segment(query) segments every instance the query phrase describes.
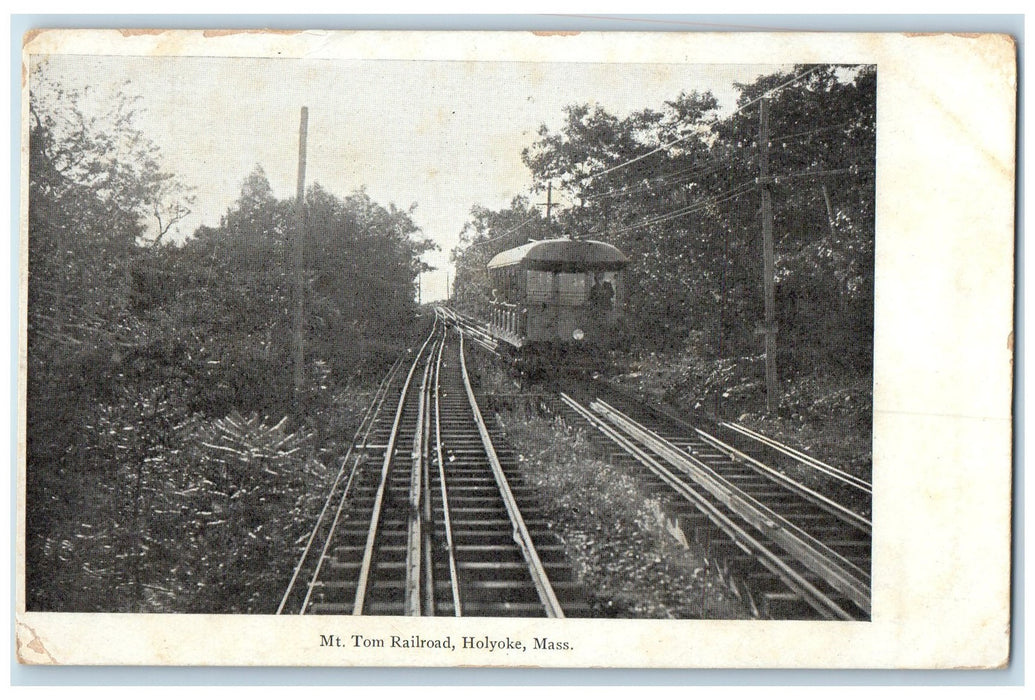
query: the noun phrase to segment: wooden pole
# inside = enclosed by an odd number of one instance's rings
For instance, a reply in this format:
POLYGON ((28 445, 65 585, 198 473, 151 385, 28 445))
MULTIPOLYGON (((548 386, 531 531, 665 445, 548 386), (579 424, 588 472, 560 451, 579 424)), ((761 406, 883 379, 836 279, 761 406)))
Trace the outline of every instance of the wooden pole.
POLYGON ((552 181, 548 183, 548 192, 547 201, 538 205, 546 207, 547 231, 552 231, 552 209, 555 205, 552 201, 552 181))
POLYGON ((552 223, 551 215, 552 209, 552 182, 548 182, 548 194, 546 206, 547 222, 549 227, 552 223))
POLYGON ((764 301, 765 317, 763 332, 765 339, 766 412, 773 412, 777 403, 777 374, 775 356, 775 337, 776 333, 775 316, 773 217, 768 169, 769 145, 769 110, 768 97, 760 101, 759 154, 759 182, 761 194, 761 219, 763 246, 764 301))
POLYGON ((293 333, 294 339, 294 387, 297 401, 303 388, 305 375, 304 366, 305 324, 304 313, 304 272, 305 198, 306 153, 308 110, 304 105, 301 109, 299 136, 299 147, 297 189, 297 225, 292 247, 292 260, 294 287, 293 333))

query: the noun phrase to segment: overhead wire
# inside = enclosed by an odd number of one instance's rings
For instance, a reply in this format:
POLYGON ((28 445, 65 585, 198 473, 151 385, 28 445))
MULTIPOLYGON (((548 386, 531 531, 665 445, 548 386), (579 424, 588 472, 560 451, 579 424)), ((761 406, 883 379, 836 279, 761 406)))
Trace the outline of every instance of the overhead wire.
POLYGON ((536 215, 532 215, 524 221, 518 225, 504 233, 491 239, 482 241, 474 242, 467 246, 467 249, 469 249, 496 241, 500 240, 516 232, 535 219, 540 218, 536 215))
MULTIPOLYGON (((725 202, 745 194, 752 189, 757 183, 753 180, 741 184, 726 192, 715 195, 673 211, 657 215, 638 223, 617 229, 612 233, 619 233, 663 222, 699 211, 713 205, 725 202)), ((783 180, 801 177, 834 175, 841 174, 860 174, 872 170, 872 168, 854 166, 847 168, 828 170, 804 171, 775 176, 771 177, 775 185, 783 180)))
MULTIPOLYGON (((742 111, 766 98, 775 92, 782 89, 823 68, 823 64, 818 64, 812 68, 799 74, 788 80, 768 90, 758 97, 739 106, 734 111, 720 119, 714 119, 707 126, 712 126, 729 119, 742 111)), ((685 141, 696 134, 692 132, 684 136, 662 144, 643 154, 605 169, 597 173, 591 173, 581 177, 579 181, 601 176, 640 161, 652 155, 685 141)))
POLYGON ((784 135, 769 138, 769 142, 777 142, 805 136, 810 136, 821 133, 845 128, 855 123, 855 120, 849 120, 838 124, 830 125, 816 129, 807 131, 784 135))
POLYGON ((663 184, 677 184, 689 181, 696 177, 713 173, 730 162, 721 162, 716 159, 714 163, 705 168, 696 169, 692 168, 649 178, 644 182, 630 184, 625 187, 600 193, 581 196, 584 201, 591 201, 613 196, 620 196, 649 190, 657 186, 645 184, 656 180, 663 184))
POLYGON ((698 176, 711 174, 724 167, 748 160, 746 156, 713 156, 703 159, 699 162, 707 164, 703 167, 692 167, 643 179, 639 182, 632 183, 623 187, 613 189, 606 192, 579 196, 583 201, 593 201, 612 196, 620 196, 649 190, 653 186, 646 184, 656 180, 676 184, 689 181, 698 176))
POLYGON ((854 165, 845 168, 822 170, 808 170, 774 176, 771 178, 775 184, 779 184, 781 180, 793 179, 802 177, 835 175, 846 174, 859 174, 873 170, 873 168, 864 166, 854 165))
MULTIPOLYGON (((625 231, 665 221, 692 213, 713 204, 719 203, 746 193, 742 186, 738 186, 735 191, 726 195, 715 195, 698 203, 665 214, 657 215, 638 224, 618 229, 616 233, 625 231)), ((773 184, 779 184, 783 180, 814 176, 827 176, 845 174, 859 174, 871 171, 872 167, 861 166, 854 164, 847 168, 818 170, 809 170, 772 176, 773 184)))
MULTIPOLYGON (((710 174, 723 165, 731 165, 738 158, 721 160, 713 157, 707 160, 716 163, 716 167, 694 168, 649 178, 648 182, 655 180, 676 184, 690 180, 695 176, 710 174), (677 179, 665 180, 684 173, 693 173, 677 179)), ((766 91, 761 95, 741 105, 728 115, 711 121, 709 127, 729 120, 735 115, 776 92, 800 80, 821 68, 820 64, 802 72, 788 80, 766 91)), ((579 181, 603 175, 641 160, 653 154, 690 138, 694 133, 689 134, 661 145, 646 153, 601 171, 578 178, 579 181)), ((583 201, 593 201, 613 196, 617 197, 647 191, 652 187, 648 185, 634 183, 625 187, 583 197, 583 201)), ((689 208, 650 219, 641 224, 644 226, 665 221, 670 217, 681 216, 697 210, 689 208)), ((626 231, 641 225, 622 228, 614 232, 626 231)), ((705 200, 702 205, 707 206, 711 200, 705 200)))
MULTIPOLYGON (((696 166, 657 175, 642 179, 640 183, 671 178, 675 178, 699 172, 702 170, 706 170, 714 165, 721 165, 721 160, 717 158, 712 157, 703 160, 703 162, 710 163, 706 168, 699 168, 696 166)), ((613 194, 620 194, 629 189, 638 186, 637 182, 624 187, 616 188, 606 192, 587 195, 583 195, 581 199, 595 199, 604 197, 613 194)))
POLYGON ((710 206, 724 202, 747 193, 755 187, 756 183, 752 180, 739 185, 732 190, 709 197, 703 200, 673 211, 658 215, 646 220, 616 230, 611 233, 620 233, 648 226, 684 216, 704 209, 710 206))
MULTIPOLYGON (((652 217, 639 223, 617 229, 612 233, 619 233, 659 223, 690 214, 712 205, 731 200, 744 194, 755 186, 755 181, 737 186, 724 194, 715 195, 677 210, 652 217)), ((695 176, 709 174, 725 164, 730 164, 730 159, 709 158, 704 161, 710 164, 703 168, 695 167, 647 178, 647 182, 657 180, 674 184, 691 180, 695 176)), ((771 88, 755 98, 739 106, 730 114, 712 120, 707 126, 713 126, 729 120, 737 114, 760 102, 764 99, 821 69, 824 65, 816 65, 771 88)), ((662 144, 647 152, 598 172, 580 176, 576 181, 582 181, 601 176, 643 160, 654 154, 685 141, 700 132, 694 132, 662 144)), ((651 186, 641 183, 634 183, 628 186, 582 197, 586 201, 591 201, 650 190, 651 186)), ((787 140, 801 136, 806 136, 848 126, 851 121, 806 132, 775 137, 769 142, 787 140)), ((467 248, 472 248, 500 240, 518 231, 537 217, 533 215, 517 226, 494 238, 473 243, 467 248)), ((774 177, 774 181, 788 178, 851 172, 851 168, 841 171, 813 171, 774 177)))

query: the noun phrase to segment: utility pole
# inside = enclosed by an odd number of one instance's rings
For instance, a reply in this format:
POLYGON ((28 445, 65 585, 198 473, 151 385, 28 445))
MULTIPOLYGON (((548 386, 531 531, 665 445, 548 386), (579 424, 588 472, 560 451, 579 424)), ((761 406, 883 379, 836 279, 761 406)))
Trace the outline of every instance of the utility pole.
POLYGON ((449 270, 447 268, 446 273, 446 287, 447 301, 451 301, 451 292, 450 285, 451 283, 449 270))
POLYGON ((297 189, 297 225, 292 247, 292 255, 294 286, 293 334, 294 338, 294 384, 296 405, 298 404, 304 384, 304 355, 305 333, 304 310, 304 268, 305 206, 304 198, 305 192, 306 153, 308 110, 304 105, 301 109, 299 136, 299 147, 297 189))
POLYGON ((552 182, 548 182, 548 195, 546 203, 539 203, 539 206, 545 206, 546 210, 547 226, 548 230, 552 230, 552 220, 551 213, 552 209, 555 205, 552 201, 552 182))
POLYGON ((761 195, 761 222, 763 242, 764 305, 765 315, 764 325, 761 330, 765 338, 766 412, 772 412, 777 402, 777 380, 775 356, 776 342, 774 271, 773 215, 771 203, 770 180, 768 173, 769 140, 769 109, 768 98, 763 98, 760 103, 759 152, 759 183, 761 195))
POLYGON ((418 273, 418 306, 422 305, 422 272, 419 268, 418 273))

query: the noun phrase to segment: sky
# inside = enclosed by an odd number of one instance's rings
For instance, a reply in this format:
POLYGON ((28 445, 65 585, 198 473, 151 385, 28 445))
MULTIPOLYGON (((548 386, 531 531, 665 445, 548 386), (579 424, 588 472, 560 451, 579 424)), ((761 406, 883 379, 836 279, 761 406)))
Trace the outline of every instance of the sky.
POLYGON ((340 197, 364 187, 375 202, 407 209, 415 203, 412 219, 440 248, 424 257, 436 270, 422 275, 423 301, 445 299, 450 254, 474 204, 494 209, 506 207, 515 196, 531 192, 531 174, 521 161, 521 150, 535 142, 541 124, 556 132, 563 123, 563 107, 572 104, 598 104, 619 118, 645 108, 659 109, 683 92, 712 90, 724 111, 732 110, 737 93, 733 83, 749 83, 759 75, 790 68, 776 65, 489 62, 248 58, 48 56, 42 73, 66 87, 90 87, 98 110, 120 90, 140 98, 138 127, 159 146, 165 168, 196 189, 194 211, 169 235, 184 239, 201 224, 214 225, 239 196, 243 179, 261 164, 277 197, 294 197, 296 187, 300 107, 308 106, 307 185, 316 182, 340 197))

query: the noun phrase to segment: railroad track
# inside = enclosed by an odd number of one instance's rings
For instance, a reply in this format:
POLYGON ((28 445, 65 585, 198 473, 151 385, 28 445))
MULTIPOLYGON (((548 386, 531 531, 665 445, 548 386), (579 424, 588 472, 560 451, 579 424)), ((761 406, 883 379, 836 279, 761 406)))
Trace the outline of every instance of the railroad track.
POLYGON ((467 338, 478 345, 484 350, 495 356, 499 356, 499 342, 488 331, 486 327, 475 319, 447 307, 438 307, 438 311, 444 320, 453 325, 467 338))
MULTIPOLYGON (((585 426, 612 459, 626 464, 656 491, 675 496, 677 517, 686 533, 705 546, 713 560, 722 560, 721 573, 758 616, 780 618, 870 619, 872 524, 869 519, 872 491, 868 483, 734 422, 696 421, 693 426, 663 409, 649 406, 600 381, 571 379, 555 405, 568 422, 585 426), (813 488, 790 475, 804 470, 814 472, 811 482, 822 481, 825 488, 813 488), (829 494, 849 495, 853 509, 829 494)), ((474 320, 454 313, 453 320, 465 333, 481 336, 485 333, 474 320)))
POLYGON ((847 620, 870 619, 871 524, 866 517, 803 485, 709 432, 675 420, 598 382, 571 382, 559 402, 559 410, 569 422, 587 426, 613 458, 628 464, 643 479, 677 495, 683 507, 678 516, 684 529, 723 559, 727 578, 760 617, 814 617, 847 620))
POLYGON ((466 366, 462 335, 447 329, 441 317, 405 372, 400 364, 385 379, 361 428, 286 592, 278 612, 320 614, 562 617, 588 614, 557 541, 536 506, 534 492, 518 478, 515 455, 502 446, 501 434, 483 419, 466 366))

